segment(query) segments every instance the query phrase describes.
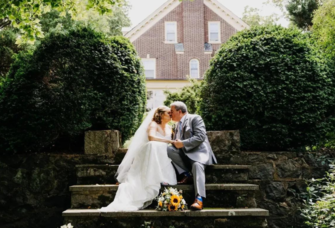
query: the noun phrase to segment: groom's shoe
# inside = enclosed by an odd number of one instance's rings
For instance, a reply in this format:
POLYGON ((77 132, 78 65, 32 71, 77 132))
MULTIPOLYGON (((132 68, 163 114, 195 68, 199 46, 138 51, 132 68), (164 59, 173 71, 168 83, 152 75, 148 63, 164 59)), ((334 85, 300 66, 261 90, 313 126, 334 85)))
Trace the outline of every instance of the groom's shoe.
POLYGON ((193 182, 193 176, 185 176, 177 183, 180 184, 192 184, 193 182))
POLYGON ((199 200, 196 198, 194 202, 190 207, 191 210, 202 210, 203 208, 203 202, 199 200))

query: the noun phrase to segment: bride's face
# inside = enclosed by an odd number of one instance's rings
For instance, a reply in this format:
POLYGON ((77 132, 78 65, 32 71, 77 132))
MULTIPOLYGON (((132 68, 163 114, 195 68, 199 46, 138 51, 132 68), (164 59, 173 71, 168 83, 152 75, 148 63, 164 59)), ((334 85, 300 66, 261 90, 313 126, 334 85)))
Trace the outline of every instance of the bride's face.
POLYGON ((171 120, 170 113, 170 109, 169 109, 165 110, 166 111, 162 114, 161 118, 163 120, 161 121, 168 122, 171 120))

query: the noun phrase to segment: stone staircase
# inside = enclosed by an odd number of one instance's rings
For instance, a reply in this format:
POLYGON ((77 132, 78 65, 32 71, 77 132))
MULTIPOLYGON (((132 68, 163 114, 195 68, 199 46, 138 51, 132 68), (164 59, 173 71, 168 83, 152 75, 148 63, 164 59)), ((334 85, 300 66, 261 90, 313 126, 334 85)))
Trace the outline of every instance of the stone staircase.
MULTIPOLYGON (((248 175, 250 166, 246 165, 214 165, 206 167, 206 183, 207 197, 204 201, 205 208, 201 211, 166 212, 154 210, 157 204, 155 201, 148 209, 132 212, 115 212, 101 213, 97 209, 112 202, 118 187, 115 183, 114 176, 119 164, 127 150, 119 149, 114 158, 113 164, 85 164, 76 166, 77 185, 70 186, 71 198, 71 208, 63 212, 64 224, 70 223, 76 228, 123 228, 127 227, 136 228, 140 228, 144 222, 152 222, 154 228, 216 228, 220 227, 243 228, 256 228, 267 227, 267 221, 266 219, 269 215, 269 211, 257 207, 255 195, 259 189, 258 185, 248 183, 248 175)), ((226 152, 222 153, 222 148, 227 148, 234 153, 239 152, 239 134, 235 132, 225 132, 224 134, 214 132, 209 134, 209 137, 213 150, 217 156, 219 164, 225 161, 226 152), (233 146, 238 149, 232 150, 233 146)), ((194 192, 193 185, 178 185, 173 187, 183 190, 183 195, 188 205, 192 204, 194 199, 194 192)))
MULTIPOLYGON (((267 227, 266 218, 269 214, 267 210, 257 208, 255 197, 255 192, 259 190, 258 185, 245 183, 248 179, 248 172, 249 166, 245 165, 216 165, 208 166, 206 170, 206 183, 207 196, 205 202, 205 209, 201 211, 169 212, 154 211, 156 204, 151 205, 148 210, 143 210, 135 212, 120 212, 100 213, 96 209, 109 204, 113 200, 118 187, 115 183, 114 175, 117 169, 118 165, 100 165, 88 164, 86 165, 77 165, 77 181, 78 185, 70 186, 71 198, 71 208, 62 213, 66 223, 72 223, 75 228, 116 227, 139 227, 145 221, 154 221, 154 227, 167 227, 171 226, 180 227, 267 227)), ((183 195, 188 204, 192 203, 194 199, 194 194, 193 185, 177 185, 176 188, 183 190, 183 195)))

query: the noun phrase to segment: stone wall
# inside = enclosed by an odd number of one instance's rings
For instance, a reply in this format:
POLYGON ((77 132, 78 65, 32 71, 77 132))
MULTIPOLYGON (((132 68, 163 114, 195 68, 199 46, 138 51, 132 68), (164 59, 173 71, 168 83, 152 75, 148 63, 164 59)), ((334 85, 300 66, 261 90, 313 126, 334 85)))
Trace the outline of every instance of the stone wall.
MULTIPOLYGON (((0 220, 1 228, 44 228, 60 227, 63 222, 61 212, 71 207, 69 186, 77 184, 75 166, 81 164, 110 164, 119 163, 126 152, 119 148, 115 158, 108 155, 73 155, 39 154, 6 156, 0 156, 0 220)), ((257 206, 269 210, 271 215, 268 219, 269 227, 275 228, 294 227, 300 227, 303 223, 299 218, 298 209, 300 205, 299 200, 295 198, 295 194, 303 192, 306 188, 305 183, 306 179, 322 177, 328 168, 315 158, 315 154, 290 152, 247 152, 239 150, 239 136, 238 131, 227 131, 225 132, 208 132, 209 139, 220 164, 232 164, 251 165, 247 180, 243 179, 243 182, 258 184, 260 189, 256 196, 257 206)))
POLYGON ((76 184, 76 173, 75 166, 79 164, 105 164, 114 162, 113 158, 108 156, 86 155, 75 155, 37 154, 29 155, 0 156, 0 228, 58 228, 63 224, 62 211, 70 208, 71 202, 70 198, 69 186, 76 184))

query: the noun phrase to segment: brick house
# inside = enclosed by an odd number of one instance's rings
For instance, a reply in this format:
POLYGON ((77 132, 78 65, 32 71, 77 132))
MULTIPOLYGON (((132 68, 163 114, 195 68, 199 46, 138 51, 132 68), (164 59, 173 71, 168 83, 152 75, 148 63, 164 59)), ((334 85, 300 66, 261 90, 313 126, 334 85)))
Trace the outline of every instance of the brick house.
POLYGON ((162 105, 165 98, 163 90, 176 91, 189 84, 187 77, 195 78, 201 80, 209 66, 210 60, 221 45, 229 39, 235 33, 249 27, 249 26, 216 0, 199 0, 189 1, 169 0, 125 35, 134 45, 142 61, 145 71, 148 96, 148 109, 162 105))

